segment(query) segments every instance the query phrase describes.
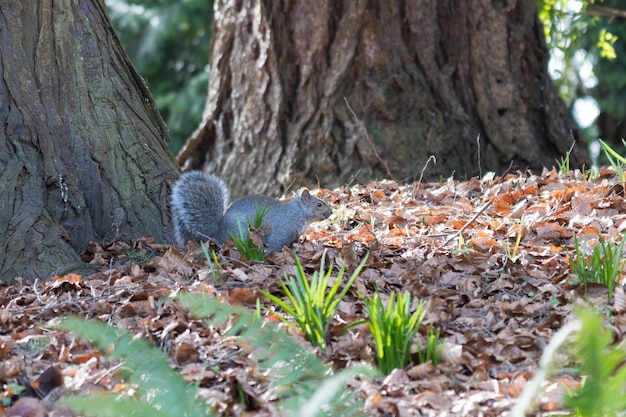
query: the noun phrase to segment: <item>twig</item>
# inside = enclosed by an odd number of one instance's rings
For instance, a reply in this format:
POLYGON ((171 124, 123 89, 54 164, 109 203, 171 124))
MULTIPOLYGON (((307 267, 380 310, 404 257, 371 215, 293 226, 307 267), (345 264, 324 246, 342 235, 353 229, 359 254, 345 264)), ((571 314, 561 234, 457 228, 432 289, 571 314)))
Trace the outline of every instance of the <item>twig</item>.
POLYGON ((480 145, 480 133, 478 133, 477 138, 477 153, 479 173, 479 178, 482 178, 481 160, 480 145))
POLYGON ((504 177, 506 176, 511 169, 513 165, 514 161, 512 160, 511 159, 509 167, 503 172, 501 176, 504 177))
POLYGON ((570 135, 571 135, 573 140, 572 144, 566 154, 567 155, 571 154, 571 153, 574 148, 576 143, 576 139, 574 138, 572 130, 570 130, 570 135))
POLYGON ((479 215, 485 211, 493 201, 493 200, 494 199, 490 200, 481 207, 478 211, 464 226, 455 233, 454 234, 449 236, 444 242, 442 246, 444 246, 452 240, 461 234, 477 219, 479 215))
POLYGON ((93 385, 98 385, 106 376, 114 372, 118 369, 124 365, 124 362, 114 365, 109 368, 104 370, 98 374, 91 377, 93 385))
POLYGON ((355 174, 351 175, 350 180, 346 183, 345 184, 346 187, 350 187, 351 185, 356 179, 360 173, 361 170, 359 169, 355 174))
POLYGON ((618 9, 603 6, 593 5, 589 5, 588 9, 577 12, 567 12, 560 10, 559 12, 559 16, 566 16, 570 17, 583 16, 588 16, 609 17, 609 23, 615 18, 626 18, 626 11, 618 9))
POLYGON ((582 15, 601 16, 613 18, 626 18, 626 11, 598 5, 590 5, 587 10, 580 13, 582 15))
POLYGON ((431 155, 426 162, 420 173, 420 177, 417 183, 414 187, 413 191, 412 198, 415 199, 420 186, 426 167, 427 169, 428 163, 432 160, 434 160, 435 165, 436 163, 436 157, 433 155, 431 155))

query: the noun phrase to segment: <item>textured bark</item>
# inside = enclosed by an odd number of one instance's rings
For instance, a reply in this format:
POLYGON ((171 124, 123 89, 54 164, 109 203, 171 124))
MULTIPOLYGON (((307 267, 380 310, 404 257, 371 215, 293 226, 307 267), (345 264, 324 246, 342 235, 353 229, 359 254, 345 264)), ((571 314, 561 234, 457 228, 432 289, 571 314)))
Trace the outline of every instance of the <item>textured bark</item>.
MULTIPOLYGON (((211 60, 211 76, 204 120, 178 156, 185 169, 204 169, 224 176, 236 195, 252 192, 277 192, 292 184, 313 183, 317 177, 324 186, 337 186, 356 177, 360 180, 391 176, 403 180, 415 180, 430 155, 436 155, 437 165, 430 165, 425 174, 432 179, 454 174, 463 179, 490 170, 501 174, 510 169, 551 167, 556 157, 566 154, 571 144, 571 123, 547 73, 548 55, 532 1, 382 0, 238 0, 215 1, 216 17, 211 60), (480 161, 477 138, 480 134, 480 161)), ((570 158, 574 166, 588 159, 582 142, 570 158)))
POLYGON ((167 149, 168 135, 151 97, 120 45, 108 20, 103 4, 96 0, 33 1, 0 1, 0 244, 0 280, 10 281, 16 276, 45 278, 50 274, 81 266, 78 254, 88 247, 90 241, 100 241, 122 236, 137 237, 145 233, 153 235, 159 240, 171 240, 165 206, 169 189, 168 182, 178 171, 167 149))

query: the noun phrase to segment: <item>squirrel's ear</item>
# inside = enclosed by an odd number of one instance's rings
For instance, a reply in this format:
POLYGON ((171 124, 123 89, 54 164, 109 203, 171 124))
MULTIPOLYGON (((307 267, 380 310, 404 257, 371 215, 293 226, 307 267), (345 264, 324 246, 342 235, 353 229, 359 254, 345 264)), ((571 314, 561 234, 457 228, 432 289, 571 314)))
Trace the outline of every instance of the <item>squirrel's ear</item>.
POLYGON ((308 189, 307 188, 303 188, 299 191, 299 195, 302 200, 307 201, 310 199, 310 193, 308 189))

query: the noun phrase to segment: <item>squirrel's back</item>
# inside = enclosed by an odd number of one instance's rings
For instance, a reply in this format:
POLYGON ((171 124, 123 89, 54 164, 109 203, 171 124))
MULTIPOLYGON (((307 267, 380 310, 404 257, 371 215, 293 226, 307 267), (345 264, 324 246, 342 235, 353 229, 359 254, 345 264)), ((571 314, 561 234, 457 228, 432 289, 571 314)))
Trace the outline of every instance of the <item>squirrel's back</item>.
POLYGON ((223 243, 229 236, 221 231, 221 222, 228 203, 228 190, 224 182, 218 177, 198 171, 192 171, 182 175, 173 187, 171 197, 172 218, 176 240, 182 247, 193 237, 199 242, 211 238, 223 243))

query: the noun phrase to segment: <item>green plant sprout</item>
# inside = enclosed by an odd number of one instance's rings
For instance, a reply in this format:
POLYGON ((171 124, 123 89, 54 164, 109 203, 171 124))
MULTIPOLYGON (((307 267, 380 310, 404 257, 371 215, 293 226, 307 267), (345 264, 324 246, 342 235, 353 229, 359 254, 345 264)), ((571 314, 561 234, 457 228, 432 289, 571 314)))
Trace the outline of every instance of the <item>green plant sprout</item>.
POLYGON ((597 179, 599 176, 599 172, 596 170, 592 168, 591 169, 587 169, 586 165, 584 163, 581 168, 581 173, 585 181, 589 181, 597 179))
MULTIPOLYGON (((424 309, 425 302, 423 300, 419 302, 415 311, 410 315, 411 299, 410 293, 398 294, 394 292, 390 296, 386 308, 383 304, 379 293, 371 297, 363 298, 367 319, 376 348, 378 365, 382 372, 386 375, 396 368, 403 369, 411 360, 411 354, 410 349, 419 330, 426 313, 424 309)), ((422 355, 426 360, 432 360, 433 346, 437 344, 438 333, 428 339, 427 345, 422 355)))
POLYGON ((548 377, 557 370, 569 365, 574 364, 574 374, 581 378, 581 384, 577 389, 571 390, 565 387, 567 395, 563 404, 572 411, 574 415, 579 417, 596 416, 616 417, 622 416, 626 407, 626 397, 623 392, 626 385, 626 367, 622 366, 626 358, 626 350, 623 342, 618 345, 613 345, 614 335, 604 324, 601 315, 592 308, 579 309, 575 311, 576 319, 570 321, 554 334, 545 349, 539 362, 539 368, 532 379, 526 386, 510 413, 510 417, 524 417, 534 405, 534 399, 548 377))
POLYGON ((511 248, 510 242, 508 236, 505 241, 507 257, 508 260, 515 262, 516 258, 519 253, 519 248, 521 241, 523 233, 523 226, 525 222, 524 216, 522 216, 519 224, 520 226, 516 234, 515 241, 514 245, 511 248))
MULTIPOLYGON (((293 255, 295 263, 295 277, 287 277, 279 282, 288 300, 286 301, 264 291, 259 292, 283 309, 288 315, 292 317, 298 327, 312 344, 320 349, 326 350, 328 331, 339 304, 363 268, 369 256, 368 252, 346 283, 341 293, 337 294, 345 272, 345 264, 343 264, 333 285, 329 287, 332 270, 332 264, 326 271, 325 267, 326 251, 324 251, 321 261, 320 270, 315 272, 310 285, 299 260, 295 253, 293 255)), ((287 320, 281 318, 285 323, 290 324, 287 320)))
POLYGON ((592 250, 590 255, 587 255, 587 242, 579 243, 576 235, 574 236, 575 252, 575 256, 571 263, 572 272, 577 275, 579 282, 583 283, 586 296, 588 283, 599 283, 608 287, 610 299, 612 297, 616 282, 622 275, 624 268, 624 264, 622 261, 623 248, 626 241, 626 236, 622 236, 621 244, 617 245, 606 241, 599 235, 599 243, 592 250))
MULTIPOLYGON (((377 371, 368 366, 357 366, 334 374, 332 369, 316 356, 302 347, 284 332, 271 323, 254 317, 253 313, 240 306, 230 306, 204 294, 181 294, 177 297, 195 317, 205 317, 209 324, 219 328, 228 328, 227 334, 233 336, 240 346, 247 346, 240 352, 249 356, 269 380, 273 398, 278 409, 286 415, 296 415, 300 417, 335 416, 349 417, 362 415, 363 401, 351 390, 346 390, 346 382, 358 375, 378 377, 377 371)), ((99 322, 73 318, 62 320, 57 327, 89 340, 108 357, 122 360, 126 383, 134 389, 132 397, 119 393, 97 393, 87 396, 69 396, 58 403, 71 408, 76 414, 100 417, 124 416, 151 417, 208 417, 216 415, 209 404, 197 395, 198 387, 187 383, 180 374, 173 369, 167 356, 160 350, 152 346, 144 339, 139 339, 125 331, 99 322)), ((246 393, 237 387, 238 400, 244 404, 246 393)))
MULTIPOLYGON (((614 150, 605 142, 601 139, 598 139, 609 162, 612 167, 613 167, 621 182, 624 183, 626 179, 626 174, 624 170, 624 165, 626 165, 626 158, 618 153, 614 150)), ((626 148, 626 143, 623 138, 622 143, 626 148)))
POLYGON ((570 171, 570 153, 569 151, 564 155, 566 156, 561 156, 560 158, 555 160, 556 163, 559 171, 562 173, 569 173, 570 171))
POLYGON ((460 233, 458 237, 458 243, 456 248, 452 250, 452 255, 456 256, 469 255, 469 254, 474 252, 474 249, 470 247, 470 245, 471 239, 466 242, 464 238, 462 233, 460 233))
POLYGON ((265 252, 264 247, 256 244, 251 238, 249 231, 250 225, 261 230, 263 223, 263 219, 269 210, 269 206, 266 206, 262 209, 260 209, 257 202, 255 209, 255 217, 252 222, 248 221, 244 226, 239 220, 237 223, 239 235, 229 233, 234 245, 241 255, 252 261, 265 261, 265 252))
POLYGON ((511 249, 509 241, 507 238, 506 243, 507 255, 509 260, 515 261, 516 258, 518 254, 520 242, 521 242, 522 233, 521 229, 517 231, 515 243, 511 249))
POLYGON ((431 361, 434 366, 436 366, 441 362, 442 358, 442 351, 441 351, 444 341, 440 339, 440 329, 438 328, 435 330, 432 325, 428 329, 426 336, 426 342, 423 348, 418 347, 418 351, 417 352, 419 363, 423 363, 431 361))
POLYGON ((254 316, 255 320, 261 320, 262 318, 262 307, 261 302, 259 298, 257 298, 255 303, 255 307, 254 316))
POLYGON ((213 278, 214 284, 218 287, 222 286, 223 284, 220 267, 215 251, 211 249, 211 254, 209 254, 208 250, 204 242, 201 242, 201 247, 208 264, 211 274, 213 278))

